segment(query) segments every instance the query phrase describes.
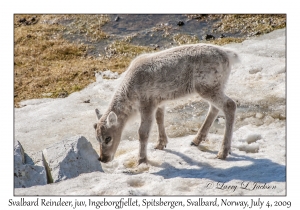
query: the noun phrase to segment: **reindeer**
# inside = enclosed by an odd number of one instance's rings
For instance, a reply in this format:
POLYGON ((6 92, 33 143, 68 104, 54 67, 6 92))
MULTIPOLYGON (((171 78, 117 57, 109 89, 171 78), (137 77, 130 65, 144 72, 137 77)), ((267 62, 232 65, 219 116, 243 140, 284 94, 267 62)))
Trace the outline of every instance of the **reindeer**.
POLYGON ((177 99, 193 93, 197 93, 210 104, 210 109, 202 126, 193 140, 190 145, 198 146, 205 138, 220 109, 224 112, 226 121, 224 138, 220 149, 217 155, 218 159, 225 159, 230 151, 236 107, 236 103, 223 92, 230 73, 231 66, 235 63, 239 62, 238 54, 230 50, 217 46, 205 44, 195 44, 193 45, 185 45, 150 54, 144 54, 139 56, 132 61, 127 70, 124 79, 115 93, 105 113, 101 116, 97 108, 95 109, 98 120, 94 125, 96 137, 100 144, 100 156, 98 160, 105 163, 113 160, 115 153, 120 142, 122 132, 127 122, 136 112, 140 112, 141 121, 138 131, 140 145, 139 150, 138 164, 147 163, 147 144, 151 127, 155 116, 159 134, 158 142, 155 149, 163 150, 166 146, 168 141, 164 126, 164 103, 167 101, 177 99))

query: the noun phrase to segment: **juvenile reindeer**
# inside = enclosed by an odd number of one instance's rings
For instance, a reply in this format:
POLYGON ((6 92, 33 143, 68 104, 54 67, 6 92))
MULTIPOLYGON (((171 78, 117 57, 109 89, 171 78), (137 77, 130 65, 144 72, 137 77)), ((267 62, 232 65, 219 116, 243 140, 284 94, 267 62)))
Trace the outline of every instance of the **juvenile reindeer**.
POLYGON ((205 138, 220 109, 224 112, 226 120, 225 133, 222 144, 217 156, 220 159, 225 159, 230 151, 236 107, 235 102, 224 94, 225 85, 230 73, 231 65, 239 61, 238 55, 233 51, 213 45, 201 44, 195 44, 176 47, 151 54, 145 54, 138 57, 133 60, 128 68, 124 79, 114 95, 106 112, 101 116, 97 108, 96 110, 98 121, 94 126, 96 133, 96 137, 100 144, 100 154, 99 161, 106 163, 112 160, 120 142, 122 132, 125 125, 129 118, 135 113, 139 111, 141 118, 140 126, 138 131, 140 144, 138 164, 147 163, 147 143, 154 115, 158 126, 159 138, 155 148, 162 150, 166 146, 168 141, 164 126, 164 107, 163 102, 179 98, 193 93, 197 93, 210 104, 209 112, 202 126, 193 140, 190 145, 198 146, 205 138))

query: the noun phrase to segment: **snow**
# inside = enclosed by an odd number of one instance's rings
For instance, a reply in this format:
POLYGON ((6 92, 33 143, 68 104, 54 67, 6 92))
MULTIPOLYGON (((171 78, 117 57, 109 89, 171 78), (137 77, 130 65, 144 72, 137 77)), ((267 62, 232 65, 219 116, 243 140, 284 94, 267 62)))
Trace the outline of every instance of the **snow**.
MULTIPOLYGON (((82 174, 75 178, 44 186, 36 186, 24 189, 15 189, 15 195, 227 195, 286 195, 286 189, 286 99, 285 80, 286 76, 285 41, 285 28, 260 37, 247 40, 239 44, 231 44, 226 46, 240 53, 242 62, 234 66, 226 90, 226 94, 237 101, 238 107, 231 154, 225 161, 216 158, 224 133, 224 115, 220 113, 209 134, 207 140, 198 147, 191 147, 190 143, 205 118, 208 106, 199 96, 194 95, 190 97, 167 103, 165 121, 166 131, 170 141, 164 151, 154 149, 158 133, 154 125, 148 145, 148 165, 136 165, 139 144, 137 134, 139 122, 138 117, 128 124, 125 130, 120 144, 113 161, 102 165, 104 172, 97 172, 82 174)), ((68 98, 56 99, 36 99, 21 102, 23 107, 15 109, 15 141, 20 141, 26 153, 38 152, 54 144, 72 136, 81 135, 88 139, 98 154, 99 146, 95 138, 93 125, 96 121, 95 108, 99 109, 101 114, 105 111, 116 88, 125 74, 119 76, 107 71, 106 77, 115 79, 103 79, 98 75, 97 81, 81 91, 71 94, 68 98), (84 102, 90 99, 90 103, 84 102)))

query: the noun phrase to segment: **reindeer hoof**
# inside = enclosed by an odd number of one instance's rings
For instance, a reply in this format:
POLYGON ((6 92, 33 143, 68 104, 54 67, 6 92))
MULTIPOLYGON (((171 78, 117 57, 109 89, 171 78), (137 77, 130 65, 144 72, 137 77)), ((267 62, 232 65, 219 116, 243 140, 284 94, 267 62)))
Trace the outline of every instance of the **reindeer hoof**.
POLYGON ((154 148, 157 149, 162 150, 167 147, 165 146, 167 145, 163 145, 159 144, 154 148))
POLYGON ((192 146, 199 146, 193 142, 193 141, 189 144, 192 146))
POLYGON ((147 158, 140 158, 138 161, 138 165, 142 164, 143 163, 147 164, 147 158))
POLYGON ((219 152, 217 156, 218 159, 225 160, 228 154, 228 153, 219 152))

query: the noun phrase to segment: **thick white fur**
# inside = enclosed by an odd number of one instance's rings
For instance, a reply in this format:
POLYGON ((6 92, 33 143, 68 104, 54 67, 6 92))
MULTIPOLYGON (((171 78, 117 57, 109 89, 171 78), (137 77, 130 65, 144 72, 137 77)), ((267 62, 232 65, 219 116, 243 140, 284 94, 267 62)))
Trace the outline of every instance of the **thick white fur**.
POLYGON ((146 148, 152 122, 155 116, 158 127, 159 135, 157 149, 163 149, 167 143, 167 138, 164 127, 164 111, 163 102, 186 96, 193 93, 197 93, 204 99, 210 103, 210 109, 205 121, 196 136, 192 141, 192 145, 197 145, 206 138, 209 129, 220 109, 224 112, 226 119, 226 125, 224 138, 220 150, 218 154, 218 158, 225 159, 230 150, 236 106, 234 101, 224 94, 224 89, 230 73, 231 66, 239 61, 238 54, 228 49, 217 46, 204 44, 196 44, 194 45, 185 45, 154 53, 141 55, 132 61, 128 69, 123 81, 114 96, 107 110, 100 119, 96 127, 96 135, 100 142, 100 161, 107 162, 112 160, 120 141, 122 131, 126 123, 131 116, 138 111, 141 113, 141 122, 139 130, 140 151, 139 154, 139 163, 143 163, 147 161, 146 148), (109 146, 104 143, 104 139, 108 136, 113 138, 109 146), (113 116, 114 120, 110 121, 108 116, 113 116))

